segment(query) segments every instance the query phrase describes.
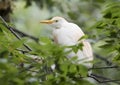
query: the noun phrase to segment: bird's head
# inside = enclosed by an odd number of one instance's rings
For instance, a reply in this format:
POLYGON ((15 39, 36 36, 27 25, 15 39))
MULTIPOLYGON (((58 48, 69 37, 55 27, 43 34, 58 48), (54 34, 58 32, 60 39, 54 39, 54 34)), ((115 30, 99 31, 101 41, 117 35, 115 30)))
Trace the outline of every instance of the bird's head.
POLYGON ((56 28, 59 28, 64 24, 68 22, 63 18, 61 17, 54 17, 50 20, 43 20, 39 23, 51 24, 50 25, 56 28))

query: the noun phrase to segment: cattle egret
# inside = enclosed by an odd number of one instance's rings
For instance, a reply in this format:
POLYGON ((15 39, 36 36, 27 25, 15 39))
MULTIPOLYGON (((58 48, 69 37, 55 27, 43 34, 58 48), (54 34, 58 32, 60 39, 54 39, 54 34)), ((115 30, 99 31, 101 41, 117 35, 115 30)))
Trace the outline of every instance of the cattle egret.
MULTIPOLYGON (((88 67, 90 67, 93 65, 88 61, 92 61, 93 59, 93 54, 91 46, 89 42, 84 39, 80 40, 81 37, 85 35, 79 26, 73 23, 71 23, 65 20, 64 18, 60 17, 54 17, 50 20, 44 20, 40 22, 43 23, 51 25, 54 29, 53 30, 53 36, 55 43, 65 46, 71 46, 79 44, 77 43, 82 43, 83 45, 83 50, 80 50, 80 48, 76 54, 74 51, 70 52, 67 56, 67 58, 71 58, 72 57, 77 56, 77 59, 80 61, 77 63, 82 64, 88 67)), ((66 48, 65 51, 67 51, 71 50, 71 48, 66 48)))

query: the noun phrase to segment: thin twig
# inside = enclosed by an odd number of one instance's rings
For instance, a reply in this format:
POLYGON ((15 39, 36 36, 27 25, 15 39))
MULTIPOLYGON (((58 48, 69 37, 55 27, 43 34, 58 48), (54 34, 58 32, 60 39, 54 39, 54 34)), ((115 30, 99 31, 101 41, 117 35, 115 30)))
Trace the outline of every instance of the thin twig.
POLYGON ((94 69, 109 69, 116 68, 120 68, 119 66, 107 66, 105 67, 95 67, 89 68, 89 70, 94 69))
POLYGON ((20 73, 27 71, 34 67, 35 66, 30 65, 30 66, 24 69, 19 72, 20 73))
POLYGON ((30 52, 25 50, 19 49, 15 49, 18 51, 22 52, 23 54, 28 53, 30 52))
POLYGON ((18 30, 19 29, 12 28, 14 32, 15 32, 21 36, 22 37, 27 37, 37 42, 39 41, 39 39, 33 36, 27 34, 18 30))
MULTIPOLYGON (((0 18, 3 22, 3 23, 8 30, 18 39, 21 40, 21 38, 13 31, 12 27, 9 26, 4 19, 0 16, 0 18)), ((25 44, 23 44, 25 48, 26 47, 29 51, 32 51, 32 49, 28 46, 25 44)))
POLYGON ((94 52, 95 57, 103 61, 108 65, 112 65, 113 63, 107 59, 95 53, 94 52))
POLYGON ((88 75, 88 77, 95 79, 97 82, 102 83, 114 82, 115 83, 120 84, 120 78, 119 80, 117 79, 113 79, 115 80, 111 79, 98 75, 92 73, 91 75, 88 75))

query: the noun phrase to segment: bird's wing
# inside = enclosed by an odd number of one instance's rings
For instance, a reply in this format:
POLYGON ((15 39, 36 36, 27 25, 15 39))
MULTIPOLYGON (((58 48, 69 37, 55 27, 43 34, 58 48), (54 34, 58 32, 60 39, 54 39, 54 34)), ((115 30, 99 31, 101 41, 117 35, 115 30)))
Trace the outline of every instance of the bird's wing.
POLYGON ((75 39, 76 43, 83 35, 84 37, 84 34, 80 27, 77 25, 73 23, 69 23, 69 27, 72 33, 71 34, 71 39, 72 37, 74 41, 75 39))
POLYGON ((84 34, 80 28, 75 24, 71 23, 65 23, 61 28, 57 29, 56 28, 53 32, 54 41, 59 44, 63 45, 67 45, 68 46, 77 44, 78 41, 84 34))
MULTIPOLYGON (((64 26, 59 29, 55 29, 53 33, 54 38, 55 42, 62 45, 69 46, 78 44, 79 40, 83 35, 84 37, 84 34, 80 27, 73 23, 70 23, 66 24, 65 22, 64 26)), ((76 53, 72 51, 72 52, 67 55, 68 58, 75 57, 73 56, 78 56, 78 59, 81 61, 78 63, 84 63, 82 62, 88 61, 93 59, 91 46, 88 41, 82 40, 81 39, 81 43, 83 43, 84 47, 83 45, 83 50, 78 50, 78 52, 76 53), (85 59, 84 61, 82 60, 85 59)), ((67 51, 71 50, 71 48, 66 48, 65 51, 67 51)))
MULTIPOLYGON (((85 61, 89 61, 93 60, 93 53, 92 48, 89 42, 83 39, 84 40, 79 41, 82 43, 83 43, 83 50, 81 51, 80 49, 77 54, 77 55, 79 59, 80 59, 84 58, 82 59, 86 58, 85 61)), ((83 32, 76 24, 70 23, 71 24, 71 28, 74 32, 73 31, 73 36, 70 36, 73 38, 79 43, 78 39, 79 40, 83 35, 84 37, 84 33, 83 32)))

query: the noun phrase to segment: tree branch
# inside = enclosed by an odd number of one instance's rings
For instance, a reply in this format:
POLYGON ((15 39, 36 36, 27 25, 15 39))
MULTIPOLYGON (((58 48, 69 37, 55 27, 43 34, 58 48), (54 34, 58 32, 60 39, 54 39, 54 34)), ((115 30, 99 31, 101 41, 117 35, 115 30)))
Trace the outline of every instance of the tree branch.
POLYGON ((19 49, 15 49, 18 51, 19 51, 24 54, 30 52, 25 50, 19 49))
MULTIPOLYGON (((13 28, 8 25, 4 19, 0 16, 0 18, 2 21, 4 26, 14 35, 17 39, 21 40, 21 38, 14 32, 13 28)), ((23 44, 24 47, 30 51, 32 51, 32 49, 28 46, 25 44, 23 44)))
POLYGON ((95 79, 97 82, 102 83, 114 82, 115 83, 120 84, 120 78, 119 80, 117 79, 113 79, 115 80, 111 79, 98 75, 92 73, 91 75, 88 75, 88 77, 95 79))
POLYGON ((120 68, 119 66, 106 66, 104 67, 95 67, 89 68, 89 70, 94 69, 109 69, 116 68, 120 68))
POLYGON ((27 37, 37 42, 39 41, 39 39, 30 35, 27 34, 18 30, 14 28, 12 28, 14 32, 15 32, 21 36, 22 37, 27 37))
POLYGON ((95 57, 103 61, 108 65, 112 65, 113 63, 107 59, 95 53, 94 52, 95 57))

